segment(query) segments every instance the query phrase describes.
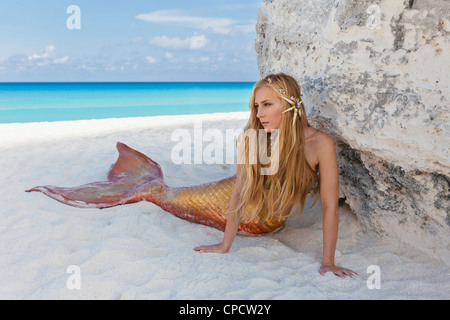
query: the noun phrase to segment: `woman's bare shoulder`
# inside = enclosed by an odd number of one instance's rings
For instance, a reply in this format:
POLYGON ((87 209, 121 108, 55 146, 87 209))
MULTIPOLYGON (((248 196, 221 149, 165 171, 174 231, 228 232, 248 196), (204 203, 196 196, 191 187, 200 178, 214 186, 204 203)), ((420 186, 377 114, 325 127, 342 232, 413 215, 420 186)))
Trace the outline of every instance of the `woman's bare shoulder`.
POLYGON ((306 144, 310 144, 312 148, 319 148, 326 147, 332 145, 334 145, 334 142, 332 138, 328 135, 322 131, 319 130, 313 127, 309 126, 305 131, 305 138, 306 144))
POLYGON ((334 141, 329 135, 317 129, 312 127, 308 127, 308 128, 305 132, 305 145, 307 153, 310 155, 310 162, 315 164, 315 165, 319 163, 321 158, 330 156, 335 152, 335 148, 334 141))

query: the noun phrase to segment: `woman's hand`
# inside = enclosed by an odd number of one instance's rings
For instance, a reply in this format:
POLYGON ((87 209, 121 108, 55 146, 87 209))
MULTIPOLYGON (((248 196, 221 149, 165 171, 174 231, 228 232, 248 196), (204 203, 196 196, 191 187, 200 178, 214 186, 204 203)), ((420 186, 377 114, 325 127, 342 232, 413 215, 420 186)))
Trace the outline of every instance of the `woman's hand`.
POLYGON ((357 276, 359 275, 355 272, 349 269, 344 268, 333 265, 322 265, 322 266, 319 272, 321 275, 325 275, 325 273, 330 272, 334 273, 337 277, 338 276, 342 278, 345 278, 345 276, 348 276, 352 278, 354 274, 355 275, 357 276))
POLYGON ((236 212, 236 208, 238 204, 239 195, 240 189, 242 185, 242 177, 241 170, 242 164, 238 164, 237 167, 236 179, 236 183, 232 193, 228 210, 227 219, 224 232, 224 237, 221 243, 216 245, 200 246, 193 249, 202 253, 225 253, 229 252, 231 246, 236 234, 238 230, 241 219, 236 212))
POLYGON ((229 252, 229 247, 222 243, 220 243, 220 244, 204 246, 200 246, 193 249, 196 251, 198 251, 202 253, 225 253, 229 252))

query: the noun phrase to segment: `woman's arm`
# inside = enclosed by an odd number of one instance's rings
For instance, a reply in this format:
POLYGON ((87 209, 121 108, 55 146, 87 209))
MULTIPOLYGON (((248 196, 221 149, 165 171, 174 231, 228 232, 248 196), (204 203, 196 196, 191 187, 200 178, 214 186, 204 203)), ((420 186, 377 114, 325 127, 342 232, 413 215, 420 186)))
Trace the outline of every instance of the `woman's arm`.
POLYGON ((323 256, 322 265, 320 271, 322 275, 329 271, 341 277, 352 276, 354 272, 347 269, 335 266, 334 259, 338 232, 339 216, 338 206, 339 196, 339 189, 337 160, 334 142, 330 137, 324 134, 320 146, 319 160, 320 188, 320 196, 323 214, 323 256))
POLYGON ((238 228, 240 224, 240 220, 237 214, 236 209, 238 204, 239 194, 240 187, 242 186, 241 165, 242 164, 238 164, 237 167, 236 181, 231 198, 228 210, 226 227, 225 228, 223 241, 221 243, 214 245, 200 246, 193 249, 204 253, 225 253, 229 251, 233 241, 237 233, 238 228))

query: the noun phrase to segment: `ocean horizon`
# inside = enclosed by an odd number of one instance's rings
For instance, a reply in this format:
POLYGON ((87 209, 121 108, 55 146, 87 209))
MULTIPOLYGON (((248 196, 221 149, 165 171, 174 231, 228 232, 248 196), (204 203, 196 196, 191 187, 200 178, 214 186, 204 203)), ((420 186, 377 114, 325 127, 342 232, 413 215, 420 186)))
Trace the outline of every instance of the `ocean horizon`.
POLYGON ((228 112, 248 111, 248 104, 254 82, 0 82, 0 123, 20 123, 65 121, 153 116, 166 115, 181 115, 228 112))

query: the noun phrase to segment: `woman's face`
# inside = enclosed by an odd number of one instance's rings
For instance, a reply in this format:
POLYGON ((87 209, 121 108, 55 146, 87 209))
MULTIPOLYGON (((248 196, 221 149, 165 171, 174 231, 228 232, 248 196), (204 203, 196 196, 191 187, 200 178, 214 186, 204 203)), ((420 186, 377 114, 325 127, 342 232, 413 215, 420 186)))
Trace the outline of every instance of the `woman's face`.
POLYGON ((260 88, 256 89, 255 94, 255 105, 257 113, 257 117, 260 121, 264 128, 266 132, 271 132, 272 129, 278 129, 281 121, 282 114, 281 109, 281 105, 282 101, 271 87, 265 86, 260 88))

